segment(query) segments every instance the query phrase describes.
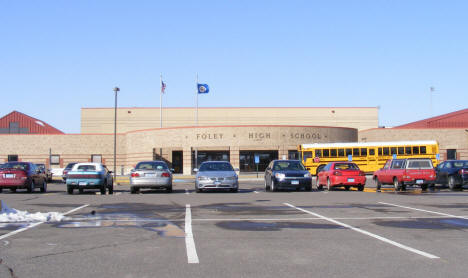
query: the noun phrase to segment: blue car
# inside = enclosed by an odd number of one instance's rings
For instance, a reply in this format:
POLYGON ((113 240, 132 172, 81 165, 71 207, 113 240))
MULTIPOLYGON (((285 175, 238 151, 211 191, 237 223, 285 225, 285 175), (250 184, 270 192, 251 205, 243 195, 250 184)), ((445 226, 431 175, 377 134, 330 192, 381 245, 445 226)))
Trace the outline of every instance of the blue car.
POLYGON ((451 190, 457 189, 462 189, 464 185, 468 184, 468 160, 448 160, 436 166, 436 184, 447 184, 451 190))
POLYGON ((301 161, 297 160, 275 160, 271 161, 265 171, 264 181, 265 183, 265 190, 276 191, 280 189, 288 189, 299 190, 302 188, 307 191, 311 191, 312 187, 312 178, 310 173, 306 170, 301 161))
POLYGON ((105 165, 103 165, 100 163, 78 163, 68 172, 66 181, 68 194, 73 194, 74 189, 78 189, 81 194, 85 189, 100 189, 101 194, 104 195, 106 194, 106 189, 108 189, 109 194, 113 194, 113 179, 112 174, 113 172, 108 170, 105 165))

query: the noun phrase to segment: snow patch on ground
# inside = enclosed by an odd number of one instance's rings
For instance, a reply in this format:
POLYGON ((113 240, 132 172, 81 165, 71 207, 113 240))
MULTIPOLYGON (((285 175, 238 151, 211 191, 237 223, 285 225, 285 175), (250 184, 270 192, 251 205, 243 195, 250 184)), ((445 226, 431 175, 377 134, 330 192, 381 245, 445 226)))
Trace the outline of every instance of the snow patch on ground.
POLYGON ((0 201, 1 212, 0 213, 0 223, 10 222, 60 222, 66 217, 62 214, 57 212, 41 213, 42 212, 31 213, 24 211, 17 210, 13 208, 9 208, 3 201, 0 201))

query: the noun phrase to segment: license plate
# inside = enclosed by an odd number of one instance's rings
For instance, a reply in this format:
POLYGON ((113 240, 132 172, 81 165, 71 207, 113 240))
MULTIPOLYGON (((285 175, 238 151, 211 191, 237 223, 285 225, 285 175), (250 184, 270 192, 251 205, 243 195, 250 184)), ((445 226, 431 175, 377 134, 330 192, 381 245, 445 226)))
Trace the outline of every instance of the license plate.
POLYGON ((5 176, 3 177, 8 178, 15 178, 15 174, 5 174, 5 176))
POLYGON ((87 184, 87 182, 79 182, 79 186, 86 186, 87 184))
POLYGON ((293 185, 298 185, 299 183, 300 182, 296 180, 292 180, 291 183, 293 185))
POLYGON ((153 173, 147 173, 146 172, 145 177, 154 177, 157 175, 153 173))
POLYGON ((416 180, 416 184, 421 184, 425 181, 422 180, 416 180))
POLYGON ((353 178, 348 178, 347 181, 350 182, 355 182, 355 179, 353 178))

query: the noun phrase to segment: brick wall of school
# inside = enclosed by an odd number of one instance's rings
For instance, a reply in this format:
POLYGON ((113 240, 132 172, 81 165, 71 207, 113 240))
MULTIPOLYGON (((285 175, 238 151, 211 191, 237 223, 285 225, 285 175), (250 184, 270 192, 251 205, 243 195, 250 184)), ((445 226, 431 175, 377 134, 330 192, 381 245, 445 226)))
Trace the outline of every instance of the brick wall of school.
POLYGON ((468 131, 465 129, 416 129, 384 128, 380 128, 374 129, 359 131, 359 141, 362 142, 387 141, 402 141, 425 140, 434 140, 438 141, 441 158, 442 160, 446 160, 447 156, 447 150, 452 149, 456 149, 457 159, 468 159, 468 131))

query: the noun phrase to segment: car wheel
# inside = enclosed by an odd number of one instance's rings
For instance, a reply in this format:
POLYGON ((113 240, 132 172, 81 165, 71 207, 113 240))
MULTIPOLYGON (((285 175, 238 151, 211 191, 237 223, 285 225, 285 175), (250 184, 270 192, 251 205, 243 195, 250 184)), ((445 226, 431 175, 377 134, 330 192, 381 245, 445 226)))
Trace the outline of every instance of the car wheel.
POLYGON ((4 192, 3 191, 3 188, 0 188, 0 193, 4 192))
POLYGON ((195 188, 195 189, 197 193, 201 193, 202 191, 203 190, 199 188, 195 188))
POLYGON ((47 183, 45 179, 43 182, 42 188, 41 186, 40 191, 40 192, 45 193, 47 190, 47 183))
POLYGON ((330 180, 331 179, 327 178, 327 190, 330 191, 331 187, 330 180))
POLYGON ((345 186, 345 190, 348 191, 350 190, 350 186, 345 186))
POLYGON ((271 180, 270 189, 270 190, 274 192, 277 191, 277 190, 274 180, 271 180))
POLYGON ((101 185, 100 191, 101 195, 106 195, 106 188, 105 183, 102 187, 101 185))
POLYGON ((376 190, 380 192, 382 184, 378 178, 379 177, 375 177, 376 186, 376 190))
POLYGON ((323 190, 323 186, 319 184, 319 179, 317 175, 316 180, 316 189, 319 190, 323 190))
POLYGON ((312 189, 312 184, 307 185, 305 187, 305 191, 311 191, 312 189))
POLYGON ((135 194, 136 192, 135 186, 134 188, 133 186, 130 188, 130 192, 131 194, 135 194))
POLYGON ((401 184, 396 177, 395 177, 393 181, 393 183, 395 191, 400 191, 402 188, 401 184))
POLYGON ((27 191, 28 193, 32 193, 34 191, 35 187, 34 181, 32 179, 31 181, 28 187, 27 186, 27 191))
POLYGON ((452 191, 456 189, 456 184, 455 177, 453 176, 449 176, 448 181, 448 186, 451 191, 452 189, 452 191))
POLYGON ((238 188, 235 188, 231 189, 231 192, 236 193, 238 192, 238 188))
POLYGON ((10 188, 10 191, 14 193, 15 193, 17 189, 15 188, 10 188))
POLYGON ((363 191, 364 189, 364 185, 360 185, 357 187, 358 191, 363 191))
POLYGON ((71 186, 67 186, 67 193, 69 194, 73 194, 73 188, 71 186))
POLYGON ((109 194, 113 194, 114 189, 113 186, 114 185, 110 185, 108 188, 108 192, 109 194))
POLYGON ((427 191, 428 185, 426 184, 421 184, 421 186, 420 186, 422 191, 427 191))
POLYGON ((171 193, 173 191, 172 184, 171 186, 166 188, 167 193, 171 193))
POLYGON ((265 178, 264 181, 265 191, 271 190, 269 189, 271 188, 267 185, 267 181, 265 178))

